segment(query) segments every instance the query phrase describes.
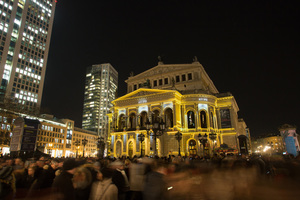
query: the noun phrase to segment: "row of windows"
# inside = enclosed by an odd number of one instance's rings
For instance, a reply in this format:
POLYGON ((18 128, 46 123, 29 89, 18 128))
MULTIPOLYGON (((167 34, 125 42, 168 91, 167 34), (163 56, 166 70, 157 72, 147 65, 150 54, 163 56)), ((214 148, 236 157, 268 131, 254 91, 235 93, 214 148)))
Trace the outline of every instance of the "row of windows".
POLYGON ((53 137, 64 138, 64 135, 62 134, 55 133, 42 131, 38 133, 40 134, 38 135, 41 135, 53 137))
MULTIPOLYGON (((54 148, 58 148, 63 149, 63 145, 58 144, 54 144, 53 147, 54 148)), ((47 145, 47 143, 37 143, 37 146, 42 146, 46 147, 47 145)))
POLYGON ((64 140, 55 138, 41 137, 37 137, 38 142, 39 141, 51 142, 55 143, 53 142, 58 143, 64 143, 64 140))
MULTIPOLYGON (((176 75, 174 80, 174 76, 170 81, 169 77, 163 79, 153 80, 153 85, 152 83, 153 87, 155 87, 165 85, 174 84, 176 81, 176 83, 181 82, 188 81, 193 79, 192 73, 187 73, 189 74, 176 75)), ((136 90, 138 86, 139 88, 143 86, 143 84, 141 83, 138 85, 134 84, 134 90, 136 90)))

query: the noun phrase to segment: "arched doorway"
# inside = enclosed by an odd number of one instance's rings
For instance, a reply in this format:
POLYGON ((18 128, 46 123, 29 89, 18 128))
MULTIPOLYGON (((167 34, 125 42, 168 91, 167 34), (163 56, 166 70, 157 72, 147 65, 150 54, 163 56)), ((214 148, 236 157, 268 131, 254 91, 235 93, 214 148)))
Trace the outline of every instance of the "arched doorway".
POLYGON ((131 159, 133 156, 133 143, 131 140, 128 145, 128 155, 131 159))
POLYGON ((117 141, 116 144, 116 157, 121 157, 122 155, 122 145, 120 141, 117 141))
POLYGON ((197 155, 196 145, 196 141, 193 139, 192 139, 188 142, 188 146, 189 154, 190 156, 194 156, 197 155))
POLYGON ((247 142, 248 138, 244 135, 240 135, 239 137, 238 135, 239 143, 240 153, 243 154, 249 154, 248 149, 248 140, 247 142))
POLYGON ((167 108, 165 111, 165 116, 166 128, 172 128, 173 126, 173 113, 171 108, 167 108))

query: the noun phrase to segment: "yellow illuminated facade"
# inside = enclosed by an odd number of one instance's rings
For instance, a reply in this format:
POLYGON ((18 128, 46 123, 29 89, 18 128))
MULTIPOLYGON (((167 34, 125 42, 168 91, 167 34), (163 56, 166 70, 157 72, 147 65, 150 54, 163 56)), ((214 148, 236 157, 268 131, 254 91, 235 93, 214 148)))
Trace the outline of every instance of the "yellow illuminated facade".
POLYGON ((234 97, 229 93, 219 93, 211 80, 200 63, 195 58, 193 63, 189 64, 178 64, 166 65, 161 62, 156 66, 138 75, 129 77, 127 81, 128 90, 127 94, 113 101, 112 113, 109 116, 110 128, 109 132, 110 146, 108 150, 110 155, 115 157, 141 155, 154 155, 156 145, 159 156, 177 155, 179 147, 175 135, 178 131, 183 134, 180 143, 181 155, 199 155, 210 154, 223 143, 227 144, 230 148, 241 150, 239 136, 246 136, 246 143, 249 143, 245 122, 238 119, 238 113, 239 109, 234 97), (159 120, 164 122, 166 126, 166 131, 154 141, 154 137, 150 136, 151 130, 146 131, 146 122, 152 123, 159 120), (208 136, 204 149, 200 142, 198 136, 199 134, 208 136), (143 143, 138 139, 142 133, 145 137, 143 143), (216 134, 215 140, 209 136, 216 134))

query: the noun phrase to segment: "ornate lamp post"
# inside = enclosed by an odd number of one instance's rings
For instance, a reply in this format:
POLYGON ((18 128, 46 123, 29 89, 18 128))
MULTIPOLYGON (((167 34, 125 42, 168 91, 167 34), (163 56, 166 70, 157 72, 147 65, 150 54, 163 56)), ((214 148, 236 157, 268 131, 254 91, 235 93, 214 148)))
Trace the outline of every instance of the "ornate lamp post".
POLYGON ((149 121, 148 121, 144 124, 146 124, 146 128, 147 132, 150 136, 154 137, 155 143, 155 149, 154 153, 156 157, 157 155, 157 151, 156 138, 162 135, 163 135, 163 134, 165 130, 165 124, 164 122, 160 122, 156 121, 152 123, 152 130, 150 130, 150 125, 151 125, 149 121))
POLYGON ((77 139, 74 144, 75 144, 76 148, 76 159, 78 156, 78 148, 80 145, 80 141, 77 139))
POLYGON ((145 135, 142 133, 138 135, 138 138, 141 143, 140 150, 141 148, 141 156, 142 158, 143 154, 142 144, 145 139, 145 135))
POLYGON ((83 157, 85 157, 85 147, 88 141, 85 137, 83 140, 82 138, 82 145, 84 146, 83 151, 83 157))
POLYGON ((213 141, 213 154, 215 150, 215 143, 217 136, 217 134, 212 132, 212 133, 209 134, 209 138, 213 141))
POLYGON ((182 138, 182 133, 181 133, 178 131, 175 135, 175 137, 178 142, 179 147, 178 152, 178 156, 181 156, 180 143, 180 142, 182 138))
POLYGON ((205 149, 205 145, 207 142, 207 136, 206 132, 204 136, 202 136, 199 132, 198 138, 200 142, 203 146, 203 155, 204 157, 205 149))
POLYGON ((98 158, 103 158, 103 152, 102 149, 103 151, 104 138, 100 136, 97 138, 98 150, 98 158))

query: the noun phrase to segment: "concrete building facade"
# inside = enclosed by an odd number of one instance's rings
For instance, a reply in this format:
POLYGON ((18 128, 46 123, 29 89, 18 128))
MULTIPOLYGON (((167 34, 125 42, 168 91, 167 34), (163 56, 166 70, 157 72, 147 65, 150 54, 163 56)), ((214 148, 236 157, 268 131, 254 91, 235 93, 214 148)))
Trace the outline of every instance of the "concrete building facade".
POLYGON ((85 86, 84 101, 82 123, 82 129, 93 131, 98 133, 98 135, 106 138, 107 134, 107 130, 108 120, 107 114, 109 113, 111 107, 113 106, 111 102, 116 99, 117 88, 118 84, 118 72, 114 69, 112 65, 108 63, 103 63, 105 64, 93 65, 87 69, 85 86))
POLYGON ((25 110, 34 113, 40 108, 45 76, 48 53, 49 49, 56 2, 55 0, 0 0, 0 58, 0 103, 10 105, 14 104, 13 109, 25 110))

